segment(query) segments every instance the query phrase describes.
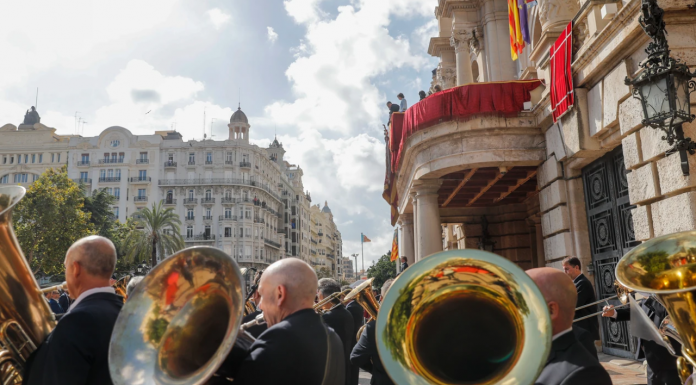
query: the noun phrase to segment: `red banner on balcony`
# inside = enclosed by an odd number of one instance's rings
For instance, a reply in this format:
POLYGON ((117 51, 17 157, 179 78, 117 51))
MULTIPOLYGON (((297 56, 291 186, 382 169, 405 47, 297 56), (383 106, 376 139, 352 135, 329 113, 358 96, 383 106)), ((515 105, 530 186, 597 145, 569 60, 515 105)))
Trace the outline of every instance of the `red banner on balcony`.
POLYGON ((574 100, 573 83, 571 67, 572 55, 572 20, 564 30, 550 49, 550 99, 552 110, 553 121, 555 122, 574 105, 574 100))
POLYGON ((386 201, 392 206, 392 225, 395 225, 398 215, 398 195, 396 191, 395 181, 405 141, 416 132, 445 121, 482 115, 513 116, 523 110, 525 102, 531 101, 530 92, 541 85, 542 81, 538 79, 502 82, 476 83, 452 88, 433 94, 413 105, 404 113, 396 113, 392 114, 388 149, 390 153, 387 161, 392 160, 387 166, 383 196, 386 201))

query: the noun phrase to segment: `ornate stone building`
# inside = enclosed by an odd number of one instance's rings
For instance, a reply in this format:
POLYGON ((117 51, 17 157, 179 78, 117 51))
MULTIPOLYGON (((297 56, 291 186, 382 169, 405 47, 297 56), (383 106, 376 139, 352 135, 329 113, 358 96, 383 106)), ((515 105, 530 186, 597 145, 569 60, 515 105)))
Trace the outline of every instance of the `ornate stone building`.
POLYGON ((217 247, 234 256, 242 267, 255 267, 260 269, 281 258, 298 257, 317 266, 325 266, 337 276, 337 265, 340 261, 340 235, 330 214, 319 217, 322 228, 330 229, 331 239, 321 257, 316 257, 316 248, 311 247, 311 197, 302 184, 303 169, 284 161, 284 147, 275 139, 267 149, 249 143, 250 123, 240 107, 230 118, 228 139, 224 140, 183 141, 182 136, 174 131, 157 131, 151 135, 134 135, 124 127, 109 127, 95 137, 61 136, 55 134, 56 130, 40 124, 15 126, 8 124, 0 128, 4 140, 0 144, 0 183, 28 185, 47 169, 67 164, 69 177, 85 184, 88 190, 104 189, 118 199, 112 208, 115 216, 122 222, 143 208, 161 202, 164 207, 171 207, 179 216, 182 222, 181 231, 187 246, 204 245, 217 247))
MULTIPOLYGON (((506 0, 439 0, 435 13, 439 27, 439 35, 432 38, 428 52, 440 59, 431 84, 443 89, 478 82, 509 81, 539 78, 546 83, 532 92, 531 101, 518 114, 472 116, 465 119, 445 119, 422 128, 416 127, 401 141, 400 160, 393 171, 396 192, 401 255, 407 256, 410 264, 444 248, 478 248, 490 250, 513 261, 525 269, 538 266, 561 267, 561 259, 570 256, 581 258, 584 273, 594 282, 598 299, 613 295, 614 269, 619 258, 640 242, 661 235, 696 228, 696 157, 689 156, 690 175, 683 176, 678 154, 666 155, 670 147, 662 138, 663 132, 642 125, 643 111, 624 78, 637 76, 649 39, 638 23, 641 1, 541 0, 529 9, 531 41, 515 62, 511 60, 506 0), (572 20, 572 75, 575 105, 554 124, 550 99, 550 47, 572 20)), ((696 10, 684 1, 661 0, 672 55, 693 68, 696 64, 696 10)), ((629 357, 634 347, 627 324, 602 322, 602 341, 604 352, 629 357)), ((696 122, 684 125, 685 136, 696 137, 696 122)))

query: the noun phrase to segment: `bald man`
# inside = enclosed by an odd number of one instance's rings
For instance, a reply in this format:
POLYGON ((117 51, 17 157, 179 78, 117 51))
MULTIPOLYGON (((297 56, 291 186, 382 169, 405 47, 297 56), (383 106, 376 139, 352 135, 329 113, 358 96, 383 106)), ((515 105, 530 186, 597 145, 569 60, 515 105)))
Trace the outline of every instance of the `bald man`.
POLYGON ((317 277, 313 269, 306 263, 296 258, 289 258, 275 262, 264 271, 259 284, 258 291, 261 297, 259 305, 269 328, 260 335, 251 347, 249 355, 241 363, 234 377, 234 384, 277 385, 343 385, 345 381, 345 364, 342 344, 337 334, 331 329, 326 327, 321 318, 312 308, 317 290, 317 277))
POLYGON ((75 299, 53 331, 30 358, 25 375, 24 384, 35 385, 55 385, 112 384, 108 367, 108 351, 111 334, 123 301, 109 284, 116 262, 116 251, 111 241, 99 236, 90 236, 77 241, 67 251, 64 263, 66 281, 70 295, 75 299))
POLYGON ((612 385, 610 376, 598 361, 582 345, 576 338, 572 330, 575 306, 577 298, 577 292, 572 280, 560 270, 549 268, 528 269, 527 274, 532 278, 539 288, 546 301, 550 315, 552 327, 553 341, 546 365, 534 385, 612 385))

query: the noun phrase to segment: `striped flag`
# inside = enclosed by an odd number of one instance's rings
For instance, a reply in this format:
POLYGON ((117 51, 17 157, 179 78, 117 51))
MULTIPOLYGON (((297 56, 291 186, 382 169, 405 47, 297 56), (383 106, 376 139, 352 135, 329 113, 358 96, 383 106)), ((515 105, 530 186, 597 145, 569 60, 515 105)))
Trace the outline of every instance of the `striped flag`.
POLYGON ((364 243, 371 242, 371 240, 363 234, 362 235, 362 242, 364 243))
POLYGON ((518 54, 520 54, 525 46, 524 38, 523 38, 518 5, 517 0, 508 0, 508 9, 509 27, 510 35, 511 55, 513 61, 518 59, 518 54))
POLYGON ((393 262, 399 259, 398 242, 398 229, 395 229, 391 252, 391 259, 389 259, 393 262))

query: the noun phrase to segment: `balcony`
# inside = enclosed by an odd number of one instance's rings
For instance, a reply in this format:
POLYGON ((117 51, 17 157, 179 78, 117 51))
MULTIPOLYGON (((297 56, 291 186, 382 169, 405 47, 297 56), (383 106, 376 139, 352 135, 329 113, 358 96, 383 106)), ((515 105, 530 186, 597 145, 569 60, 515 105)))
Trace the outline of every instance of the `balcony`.
POLYGON ((136 183, 140 184, 145 183, 150 183, 151 181, 151 177, 143 176, 145 177, 133 177, 129 178, 131 183, 136 183))
POLYGON ((90 178, 77 178, 73 179, 74 182, 80 184, 78 183, 86 184, 90 184, 92 183, 92 179, 90 178))
POLYGON ((195 217, 192 215, 188 215, 184 217, 184 220, 188 222, 193 222, 195 221, 195 217))
POLYGON ((231 160, 226 160, 224 163, 225 166, 234 166, 235 162, 231 160))
POLYGON ((177 162, 173 161, 168 161, 164 163, 164 167, 167 168, 176 168, 177 166, 177 162))
POLYGON ((211 215, 205 215, 201 218, 205 221, 211 221, 213 218, 213 216, 211 215))
POLYGON ((272 240, 268 239, 269 238, 264 238, 264 242, 265 244, 273 247, 279 249, 281 248, 281 244, 272 240))
POLYGON ((215 198, 201 198, 201 203, 204 205, 210 206, 214 204, 215 202, 215 198))
POLYGON ((205 166, 212 167, 213 165, 213 161, 211 160, 206 160, 205 162, 205 166))
POLYGON ((183 200, 183 204, 186 205, 195 205, 198 203, 198 199, 196 198, 187 198, 183 200))
POLYGON ((221 199, 221 204, 224 205, 230 205, 235 203, 235 198, 226 198, 226 197, 221 199))
POLYGON ((320 230, 318 233, 319 236, 323 236, 325 234, 320 230))
POLYGON ((100 183, 112 183, 119 182, 121 181, 121 177, 100 177, 99 180, 100 183))
POLYGON ((264 191, 280 202, 281 202, 280 196, 276 193, 273 190, 269 185, 251 180, 246 179, 224 178, 194 178, 192 179, 160 179, 158 182, 160 186, 176 186, 199 185, 235 185, 250 186, 258 188, 264 191))
POLYGON ((124 159, 122 158, 106 158, 98 161, 98 164, 122 164, 124 159))
POLYGON ((86 161, 78 161, 77 163, 77 167, 88 167, 90 165, 90 161, 88 160, 84 160, 86 161))
POLYGON ((187 166, 188 167, 195 167, 195 160, 189 160, 187 166))
POLYGON ((219 217, 219 221, 237 221, 237 216, 235 215, 220 215, 219 217))
POLYGON ((161 199, 162 205, 167 206, 169 206, 176 205, 177 201, 177 199, 163 199, 162 201, 161 199))
POLYGON ((200 234, 192 236, 188 236, 188 235, 184 238, 185 242, 192 242, 201 241, 206 242, 215 240, 215 235, 213 234, 208 234, 202 233, 204 234, 200 234))
POLYGON ((258 217, 254 217, 254 223, 259 223, 264 224, 265 222, 266 221, 262 218, 258 217))
POLYGON ((245 168, 251 168, 251 164, 250 162, 246 162, 244 161, 239 163, 240 167, 245 168))
POLYGON ((149 159, 141 158, 140 159, 136 159, 136 164, 149 164, 149 159))
POLYGON ((143 203, 148 201, 148 196, 134 196, 133 199, 134 202, 139 203, 143 203))

